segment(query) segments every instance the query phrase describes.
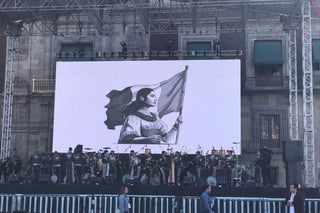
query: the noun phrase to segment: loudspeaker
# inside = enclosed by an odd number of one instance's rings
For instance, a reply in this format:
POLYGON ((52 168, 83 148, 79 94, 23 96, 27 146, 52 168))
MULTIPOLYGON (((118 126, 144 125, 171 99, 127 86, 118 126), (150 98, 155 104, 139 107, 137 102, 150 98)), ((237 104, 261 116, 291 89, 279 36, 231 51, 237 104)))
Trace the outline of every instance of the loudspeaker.
POLYGON ((227 185, 227 176, 218 176, 216 177, 217 183, 217 185, 227 185))
POLYGON ((38 182, 45 183, 49 183, 50 181, 51 176, 47 173, 40 173, 38 180, 38 182))
POLYGON ((198 177, 195 183, 196 186, 203 186, 207 184, 207 177, 200 177, 199 179, 198 177))
POLYGON ((303 173, 301 162, 287 162, 286 165, 286 180, 287 186, 288 186, 293 183, 302 183, 302 171, 303 173))
POLYGON ((194 176, 184 176, 183 179, 183 184, 186 185, 190 185, 194 184, 195 178, 194 176))
POLYGON ((97 184, 98 185, 102 183, 102 178, 101 177, 91 176, 89 178, 89 183, 93 184, 97 184))
POLYGON ((257 185, 255 181, 253 180, 249 180, 245 182, 243 186, 244 187, 249 187, 247 188, 252 187, 256 187, 257 185))
POLYGON ((283 141, 282 145, 283 161, 288 162, 299 162, 303 161, 303 142, 299 140, 289 140, 287 141, 283 141))
POLYGON ((9 174, 8 181, 10 183, 20 183, 22 180, 22 176, 21 178, 20 174, 11 174, 10 176, 9 174))
POLYGON ((140 179, 137 177, 135 176, 131 176, 129 177, 125 180, 126 184, 130 186, 134 186, 134 185, 139 183, 140 179))
POLYGON ((113 184, 115 180, 115 177, 113 176, 105 176, 104 179, 105 184, 113 184))

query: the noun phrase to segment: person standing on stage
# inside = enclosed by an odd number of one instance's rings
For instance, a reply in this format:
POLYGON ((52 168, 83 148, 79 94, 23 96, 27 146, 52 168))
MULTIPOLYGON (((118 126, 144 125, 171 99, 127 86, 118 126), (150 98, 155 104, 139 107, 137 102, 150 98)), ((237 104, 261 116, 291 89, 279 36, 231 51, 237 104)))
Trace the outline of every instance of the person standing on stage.
POLYGON ((299 191, 298 190, 298 184, 294 183, 293 182, 290 186, 290 193, 286 199, 287 205, 289 210, 287 211, 290 213, 304 213, 305 211, 305 196, 299 191))
POLYGON ((37 151, 35 151, 30 160, 31 166, 32 164, 33 176, 33 182, 38 183, 40 175, 40 170, 42 163, 42 158, 39 152, 37 151))
POLYGON ((118 207, 119 213, 129 213, 130 203, 129 205, 129 200, 127 196, 127 195, 129 191, 129 190, 127 186, 122 186, 120 190, 119 200, 118 203, 118 207))
POLYGON ((65 155, 65 165, 66 171, 64 179, 64 183, 67 184, 73 184, 75 180, 74 171, 74 165, 73 158, 72 147, 69 147, 68 151, 65 155))
POLYGON ((203 191, 200 196, 200 213, 213 213, 213 200, 210 196, 211 190, 212 190, 211 185, 208 184, 204 186, 203 191))
POLYGON ((266 147, 263 147, 263 148, 259 150, 261 154, 261 159, 259 164, 261 168, 261 173, 263 181, 263 186, 273 187, 273 184, 271 176, 271 166, 270 168, 271 163, 272 151, 266 147))
POLYGON ((169 160, 167 156, 168 155, 166 151, 162 151, 162 153, 160 157, 159 158, 160 173, 161 175, 160 181, 162 184, 163 185, 167 185, 168 183, 168 172, 169 164, 169 160))
POLYGON ((55 183, 61 183, 62 164, 63 164, 62 158, 58 152, 56 150, 51 157, 50 159, 50 163, 52 168, 52 179, 51 181, 55 183))
POLYGON ((183 162, 181 154, 179 151, 176 151, 174 155, 174 159, 175 175, 176 173, 175 178, 176 178, 175 182, 177 186, 181 186, 182 182, 183 182, 181 173, 182 175, 183 162))

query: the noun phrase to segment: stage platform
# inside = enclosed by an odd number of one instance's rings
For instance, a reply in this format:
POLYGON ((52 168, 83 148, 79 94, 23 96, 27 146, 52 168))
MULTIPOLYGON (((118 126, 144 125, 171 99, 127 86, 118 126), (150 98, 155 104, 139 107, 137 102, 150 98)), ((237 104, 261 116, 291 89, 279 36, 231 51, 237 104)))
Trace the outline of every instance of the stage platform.
MULTIPOLYGON (((0 184, 0 193, 3 194, 118 194, 121 185, 117 184, 107 185, 103 184, 99 185, 93 184, 69 184, 71 185, 63 184, 12 184, 0 184)), ((277 198, 285 197, 290 190, 286 188, 256 187, 213 187, 213 195, 216 197, 254 197, 277 198)), ((151 186, 135 185, 129 187, 131 195, 161 195, 184 196, 199 196, 202 190, 200 186, 151 186)), ((307 198, 319 198, 319 188, 304 188, 301 189, 307 198)))

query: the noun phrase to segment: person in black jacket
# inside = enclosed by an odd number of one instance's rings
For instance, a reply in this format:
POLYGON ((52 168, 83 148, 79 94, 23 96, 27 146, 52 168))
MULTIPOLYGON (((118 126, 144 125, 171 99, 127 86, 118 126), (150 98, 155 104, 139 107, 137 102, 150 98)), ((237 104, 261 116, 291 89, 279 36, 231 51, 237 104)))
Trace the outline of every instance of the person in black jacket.
POLYGON ((263 186, 273 187, 273 184, 271 176, 271 167, 270 167, 272 155, 272 151, 266 147, 263 147, 263 148, 259 150, 261 154, 261 158, 259 164, 261 168, 261 173, 263 181, 263 186))
POLYGON ((287 196, 286 200, 288 208, 288 212, 291 213, 304 213, 305 211, 305 196, 297 189, 299 188, 297 183, 292 183, 290 186, 290 194, 287 196))

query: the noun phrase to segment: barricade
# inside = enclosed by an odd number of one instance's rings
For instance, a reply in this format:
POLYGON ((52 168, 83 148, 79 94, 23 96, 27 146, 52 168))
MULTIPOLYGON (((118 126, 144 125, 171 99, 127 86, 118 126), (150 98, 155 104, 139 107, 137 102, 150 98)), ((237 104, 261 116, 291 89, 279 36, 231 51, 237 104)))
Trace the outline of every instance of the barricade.
MULTIPOLYGON (((118 202, 118 195, 110 194, 82 194, 78 195, 70 194, 0 194, 0 213, 15 213, 19 212, 28 213, 114 213, 118 202)), ((132 213, 196 213, 199 209, 199 197, 191 196, 185 196, 141 195, 128 195, 132 213)), ((279 213, 286 212, 287 209, 284 198, 234 197, 214 197, 215 212, 224 213, 279 213)), ((306 199, 306 213, 318 213, 320 210, 320 199, 306 199)))

